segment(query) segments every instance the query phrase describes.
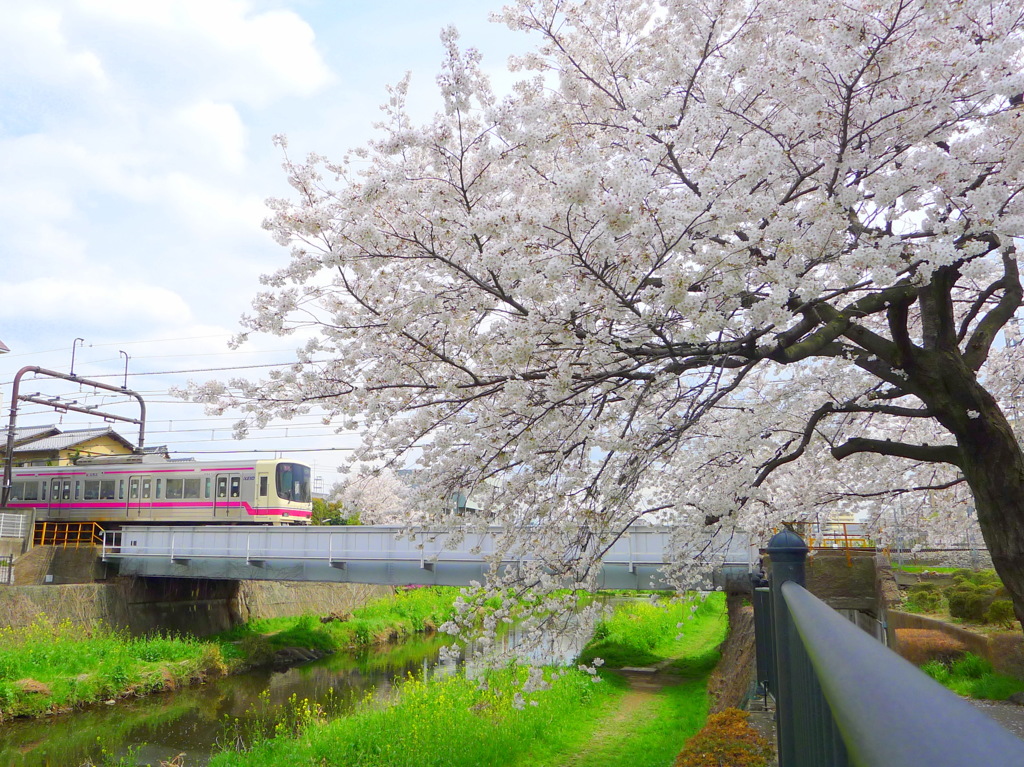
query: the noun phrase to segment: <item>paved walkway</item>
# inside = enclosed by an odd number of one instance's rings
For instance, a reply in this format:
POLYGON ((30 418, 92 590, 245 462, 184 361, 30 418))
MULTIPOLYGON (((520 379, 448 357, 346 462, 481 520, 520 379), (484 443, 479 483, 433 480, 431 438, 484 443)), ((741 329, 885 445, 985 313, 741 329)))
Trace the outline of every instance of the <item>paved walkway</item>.
POLYGON ((1005 728, 1020 738, 1024 740, 1024 706, 1004 701, 969 700, 973 705, 983 711, 1005 728))

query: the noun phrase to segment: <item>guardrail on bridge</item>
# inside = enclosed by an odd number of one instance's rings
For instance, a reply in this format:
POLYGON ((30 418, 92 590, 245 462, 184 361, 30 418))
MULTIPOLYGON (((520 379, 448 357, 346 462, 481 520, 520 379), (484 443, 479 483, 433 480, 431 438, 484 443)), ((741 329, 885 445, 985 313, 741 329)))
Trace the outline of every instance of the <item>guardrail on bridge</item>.
POLYGON ((844 618, 803 588, 807 546, 799 536, 788 530, 773 536, 767 549, 772 569, 770 588, 755 588, 755 626, 758 654, 758 679, 775 698, 779 767, 921 767, 978 767, 982 765, 1024 765, 1024 742, 844 618))
MULTIPOLYGON (((269 527, 208 525, 195 527, 133 526, 104 534, 103 561, 118 561, 120 574, 141 576, 326 581, 392 584, 461 585, 485 580, 502 530, 470 534, 456 544, 445 532, 421 532, 406 534, 402 527, 339 526, 335 527, 269 527)), ((612 544, 603 557, 598 587, 631 589, 670 588, 661 571, 670 550, 670 533, 666 528, 635 527, 612 544)), ((735 539, 725 557, 731 578, 749 582, 748 572, 757 555, 746 540, 735 539)), ((535 558, 529 550, 509 552, 500 566, 512 569, 535 558)))

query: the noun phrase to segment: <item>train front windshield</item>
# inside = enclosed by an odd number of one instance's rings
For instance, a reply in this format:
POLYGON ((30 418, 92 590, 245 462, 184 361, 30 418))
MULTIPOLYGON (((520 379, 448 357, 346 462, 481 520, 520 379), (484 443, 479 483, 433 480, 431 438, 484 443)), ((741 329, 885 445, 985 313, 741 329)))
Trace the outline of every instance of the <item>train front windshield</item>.
POLYGON ((277 465, 276 476, 276 487, 278 496, 282 499, 296 502, 307 503, 311 502, 311 494, 310 481, 311 471, 309 467, 300 464, 282 463, 277 465))

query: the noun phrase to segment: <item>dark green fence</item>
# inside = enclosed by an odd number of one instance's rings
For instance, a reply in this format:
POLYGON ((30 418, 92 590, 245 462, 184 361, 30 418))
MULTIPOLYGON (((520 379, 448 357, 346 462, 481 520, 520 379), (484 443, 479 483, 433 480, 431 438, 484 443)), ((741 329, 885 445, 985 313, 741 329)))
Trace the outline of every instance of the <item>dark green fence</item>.
POLYGON ((773 567, 769 589, 755 589, 754 603, 758 658, 758 681, 775 698, 779 767, 995 767, 1024 766, 1024 743, 969 703, 959 698, 802 588, 807 547, 797 535, 787 530, 773 537, 767 550, 773 567))

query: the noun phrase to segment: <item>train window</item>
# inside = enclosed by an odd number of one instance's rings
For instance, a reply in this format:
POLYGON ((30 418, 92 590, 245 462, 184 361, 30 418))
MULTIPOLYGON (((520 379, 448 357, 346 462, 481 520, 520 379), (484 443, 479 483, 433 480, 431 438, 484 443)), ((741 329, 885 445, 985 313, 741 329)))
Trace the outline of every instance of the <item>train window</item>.
POLYGON ((77 500, 82 497, 81 488, 82 482, 79 480, 75 480, 74 495, 74 499, 77 500))
POLYGON ((125 481, 122 479, 118 481, 118 497, 117 495, 118 500, 124 500, 125 496, 125 481))
POLYGON ((151 478, 144 478, 142 481, 142 499, 149 499, 151 494, 151 478))
POLYGON ((184 479, 184 498, 191 499, 200 499, 200 492, 201 482, 199 478, 192 479, 184 479))
POLYGON ((44 481, 40 483, 41 494, 40 497, 41 500, 46 500, 47 483, 44 481))
POLYGON ((163 481, 161 477, 156 479, 154 498, 162 498, 162 483, 163 481))
POLYGON ((86 480, 84 490, 84 500, 97 500, 99 496, 100 483, 99 480, 86 480))
POLYGON ((57 501, 60 496, 60 492, 61 482, 57 478, 52 481, 52 490, 51 497, 53 501, 57 501))
POLYGON ((268 476, 262 475, 259 479, 259 495, 263 497, 267 496, 268 492, 268 476))
POLYGON ((240 481, 241 481, 239 476, 231 476, 231 498, 240 498, 240 481))
POLYGON ((139 497, 139 478, 133 478, 130 480, 129 493, 129 499, 133 500, 137 500, 139 497))
POLYGON ((306 503, 310 502, 310 469, 302 464, 279 463, 275 475, 278 496, 282 499, 306 503))
POLYGON ((61 483, 61 500, 71 500, 71 481, 66 480, 61 483))
MULTIPOLYGON (((39 500, 39 483, 35 481, 29 481, 25 482, 12 482, 10 500, 39 500)), ((42 485, 45 492, 45 481, 42 485)))
POLYGON ((227 498, 227 477, 217 477, 217 498, 227 498))
MULTIPOLYGON (((178 479, 168 478, 166 486, 166 498, 171 499, 179 499, 183 498, 183 490, 184 480, 178 479)), ((159 486, 159 479, 158 481, 158 488, 159 486)))
POLYGON ((115 497, 115 480, 102 480, 100 483, 100 500, 113 500, 115 497))
POLYGON ((204 498, 208 499, 211 498, 211 494, 212 480, 209 476, 205 478, 205 483, 204 498))

